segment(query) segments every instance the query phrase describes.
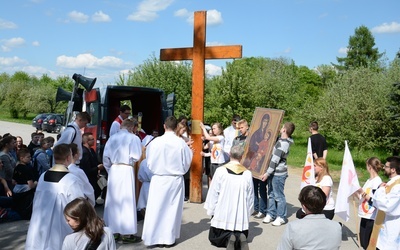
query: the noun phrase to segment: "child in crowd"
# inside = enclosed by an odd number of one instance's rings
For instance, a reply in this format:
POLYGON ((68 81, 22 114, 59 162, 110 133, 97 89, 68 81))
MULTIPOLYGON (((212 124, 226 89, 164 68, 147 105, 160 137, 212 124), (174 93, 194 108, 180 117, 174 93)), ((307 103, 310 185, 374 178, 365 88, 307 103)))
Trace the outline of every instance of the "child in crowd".
POLYGON ((211 181, 215 172, 218 167, 226 163, 226 155, 223 149, 224 148, 225 138, 223 132, 222 125, 219 123, 213 123, 212 128, 213 136, 210 136, 206 128, 202 122, 200 122, 200 126, 203 132, 204 139, 209 140, 210 144, 210 153, 208 153, 200 152, 201 155, 206 157, 210 156, 211 163, 210 172, 210 184, 211 186, 211 181))
POLYGON ((295 125, 290 122, 286 122, 280 130, 280 137, 277 141, 273 149, 273 152, 269 166, 266 172, 262 177, 263 181, 267 180, 268 192, 268 201, 267 214, 262 223, 268 223, 272 222, 272 226, 280 226, 283 224, 287 223, 287 206, 284 191, 285 180, 286 180, 288 176, 287 159, 290 147, 293 142, 291 136, 295 129, 295 125))
POLYGON ((111 230, 107 227, 105 227, 103 220, 99 217, 91 204, 84 198, 80 197, 75 199, 66 205, 63 213, 68 224, 75 233, 66 236, 63 243, 62 250, 89 249, 96 249, 111 250, 116 249, 115 241, 111 230))
POLYGON ((34 176, 31 168, 29 165, 31 161, 31 157, 30 152, 28 148, 23 148, 18 151, 18 164, 15 168, 13 174, 13 179, 15 180, 16 184, 13 189, 14 209, 21 215, 22 219, 30 220, 32 213, 32 205, 34 197, 34 193, 38 182, 34 180, 34 176))

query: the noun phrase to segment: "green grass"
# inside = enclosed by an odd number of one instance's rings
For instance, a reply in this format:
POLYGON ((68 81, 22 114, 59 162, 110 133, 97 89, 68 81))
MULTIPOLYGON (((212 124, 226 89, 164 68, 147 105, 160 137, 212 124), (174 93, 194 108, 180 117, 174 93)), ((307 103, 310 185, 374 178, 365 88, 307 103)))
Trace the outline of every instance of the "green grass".
MULTIPOLYGON (((362 186, 369 177, 369 173, 367 172, 365 163, 368 158, 373 157, 378 157, 384 164, 386 159, 390 154, 384 150, 361 150, 349 148, 354 162, 360 183, 362 186)), ((290 149, 290 153, 288 159, 288 165, 297 168, 302 168, 305 162, 307 153, 307 141, 310 134, 302 133, 303 134, 293 136, 294 142, 290 149)), ((344 153, 344 149, 342 150, 335 149, 333 148, 328 148, 328 152, 327 159, 330 172, 335 182, 339 182, 341 171, 344 153)), ((382 171, 380 174, 383 180, 388 179, 383 175, 382 171)), ((327 146, 329 147, 329 141, 327 146)))
POLYGON ((7 110, 2 107, 0 109, 0 120, 3 121, 19 123, 24 124, 30 124, 32 123, 32 119, 38 114, 30 113, 28 114, 26 118, 21 118, 23 117, 17 118, 12 118, 8 110, 7 110))

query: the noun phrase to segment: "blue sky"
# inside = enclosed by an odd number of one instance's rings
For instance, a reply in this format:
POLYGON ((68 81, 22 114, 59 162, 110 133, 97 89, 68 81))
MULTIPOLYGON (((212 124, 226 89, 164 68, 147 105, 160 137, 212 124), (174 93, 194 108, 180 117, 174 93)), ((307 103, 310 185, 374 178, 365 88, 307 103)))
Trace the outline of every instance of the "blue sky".
MULTIPOLYGON (((0 73, 5 72, 11 74, 17 71, 22 71, 38 76, 46 74, 53 78, 62 75, 72 76, 75 72, 90 77, 97 77, 97 85, 113 84, 121 73, 125 73, 149 59, 153 53, 158 58, 161 48, 191 47, 193 43, 193 11, 207 10, 207 45, 243 45, 243 57, 266 57, 270 58, 285 57, 294 60, 296 64, 314 68, 322 64, 336 63, 336 58, 345 56, 349 38, 357 27, 364 25, 370 29, 375 38, 376 47, 391 61, 400 48, 400 0, 369 1, 365 0, 240 0, 147 0, 139 1, 117 0, 108 1, 94 0, 52 0, 3 1, 0 10, 0 73)), ((206 68, 210 75, 220 74, 221 68, 225 66, 226 60, 206 60, 206 68)))

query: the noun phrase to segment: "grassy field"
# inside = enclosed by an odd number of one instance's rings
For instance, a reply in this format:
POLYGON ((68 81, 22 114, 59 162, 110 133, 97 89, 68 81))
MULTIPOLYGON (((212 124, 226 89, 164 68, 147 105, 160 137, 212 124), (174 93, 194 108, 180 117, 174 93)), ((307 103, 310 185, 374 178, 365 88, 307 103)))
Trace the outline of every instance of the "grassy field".
POLYGON ((5 121, 19 123, 26 124, 30 124, 32 123, 32 119, 38 114, 30 113, 29 113, 25 119, 21 117, 17 119, 11 117, 9 111, 1 107, 0 110, 0 120, 5 121))
MULTIPOLYGON (((368 158, 373 157, 378 157, 385 164, 385 159, 389 156, 389 152, 385 152, 384 150, 368 150, 361 151, 357 149, 349 148, 354 162, 360 183, 362 186, 369 177, 369 173, 367 172, 365 163, 368 158)), ((306 132, 299 134, 298 132, 293 138, 295 143, 291 146, 289 155, 288 160, 288 164, 293 167, 299 168, 303 167, 306 159, 307 151, 307 141, 310 134, 306 132)), ((339 182, 341 171, 344 153, 344 149, 340 150, 329 148, 328 151, 327 159, 330 172, 335 182, 339 182)), ((384 181, 387 179, 383 174, 383 172, 379 173, 384 181)))

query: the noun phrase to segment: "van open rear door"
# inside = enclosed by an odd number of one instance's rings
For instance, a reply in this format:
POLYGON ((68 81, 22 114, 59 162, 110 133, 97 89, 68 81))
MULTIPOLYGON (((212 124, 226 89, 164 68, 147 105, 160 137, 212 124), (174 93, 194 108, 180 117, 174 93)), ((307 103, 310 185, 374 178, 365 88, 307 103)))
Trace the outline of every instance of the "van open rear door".
POLYGON ((85 102, 85 110, 90 114, 91 118, 91 122, 84 130, 84 132, 91 132, 96 140, 96 145, 95 143, 94 148, 97 152, 100 148, 101 140, 102 140, 101 125, 101 118, 100 120, 101 114, 101 104, 100 93, 99 89, 95 88, 97 89, 93 89, 89 92, 85 92, 84 100, 85 102))
POLYGON ((174 93, 170 93, 170 95, 169 93, 166 99, 167 113, 167 117, 169 116, 173 116, 174 114, 174 106, 176 102, 176 98, 174 93))

